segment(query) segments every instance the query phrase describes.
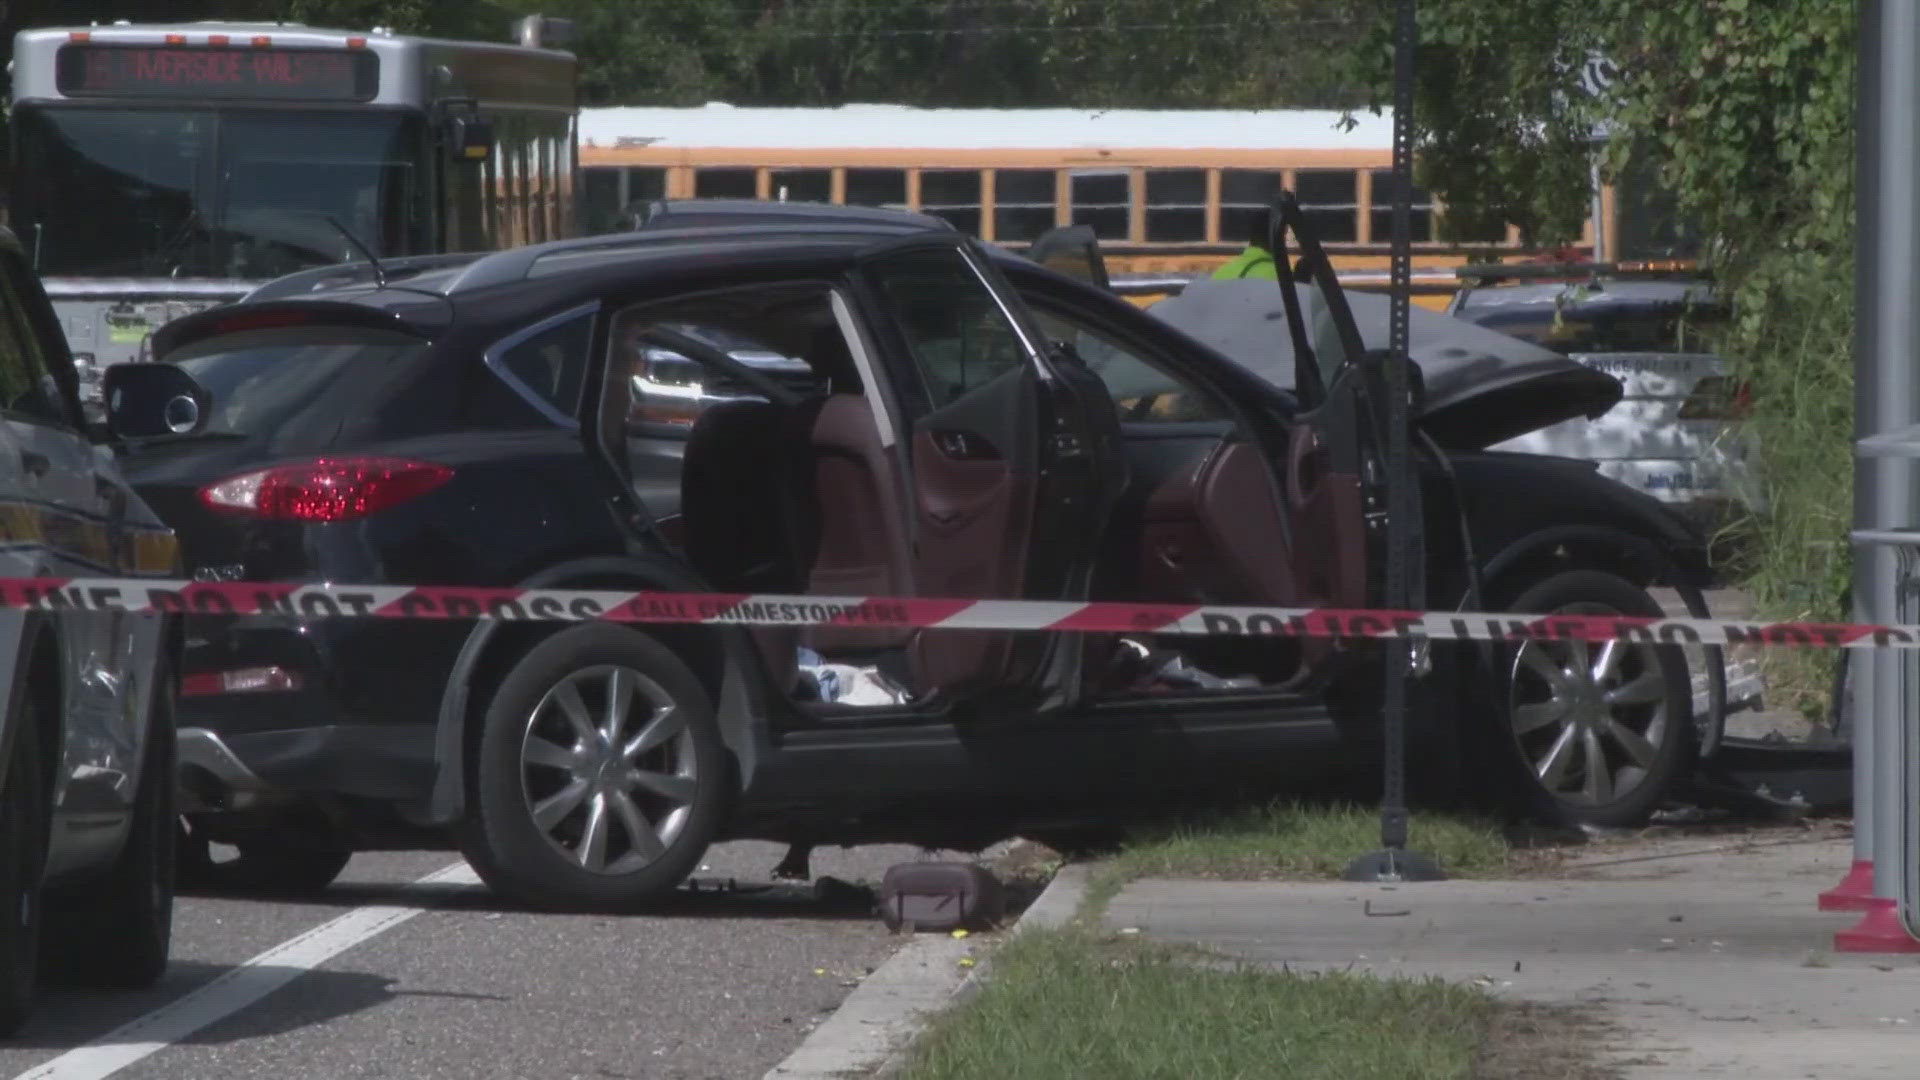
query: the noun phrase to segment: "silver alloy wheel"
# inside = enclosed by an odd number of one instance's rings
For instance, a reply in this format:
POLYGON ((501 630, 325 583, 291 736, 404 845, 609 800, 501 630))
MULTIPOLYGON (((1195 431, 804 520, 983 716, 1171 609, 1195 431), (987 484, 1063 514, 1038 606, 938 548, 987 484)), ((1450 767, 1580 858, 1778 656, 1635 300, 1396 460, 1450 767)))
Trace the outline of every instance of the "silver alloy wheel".
POLYGON ((692 733, 685 715, 658 683, 632 668, 607 665, 582 669, 566 676, 543 696, 527 718, 521 749, 521 779, 527 812, 548 843, 572 863, 594 874, 621 875, 641 869, 660 857, 685 827, 700 783, 692 733))
MULTIPOLYGON (((1555 798, 1578 805, 1596 806, 1614 802, 1632 792, 1650 776, 1665 740, 1676 735, 1669 721, 1668 684, 1660 653, 1657 648, 1614 641, 1594 647, 1579 641, 1534 641, 1516 649, 1509 687, 1509 715, 1515 737, 1538 782, 1555 798)), ((1554 614, 1620 615, 1613 607, 1592 602, 1563 605, 1554 614)))

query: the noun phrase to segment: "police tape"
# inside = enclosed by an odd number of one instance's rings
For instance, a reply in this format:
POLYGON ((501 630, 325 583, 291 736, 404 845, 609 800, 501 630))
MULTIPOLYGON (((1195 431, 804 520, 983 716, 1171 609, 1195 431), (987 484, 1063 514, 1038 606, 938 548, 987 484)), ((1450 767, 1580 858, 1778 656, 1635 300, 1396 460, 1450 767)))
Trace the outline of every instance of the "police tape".
POLYGON ((589 622, 656 624, 1121 633, 1202 636, 1505 642, 1562 641, 1850 648, 1920 648, 1920 626, 1747 621, 1607 615, 1445 612, 1142 603, 769 595, 530 588, 494 588, 82 578, 0 578, 0 609, 226 616, 278 616, 305 620, 327 618, 589 622))

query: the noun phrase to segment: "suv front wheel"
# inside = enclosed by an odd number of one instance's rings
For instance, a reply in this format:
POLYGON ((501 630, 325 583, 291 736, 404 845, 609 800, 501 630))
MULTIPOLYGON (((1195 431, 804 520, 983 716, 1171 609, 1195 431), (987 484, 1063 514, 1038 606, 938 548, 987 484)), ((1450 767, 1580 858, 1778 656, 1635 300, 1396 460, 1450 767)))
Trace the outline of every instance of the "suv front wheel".
POLYGON ((692 671, 657 639, 623 626, 585 625, 560 632, 531 649, 504 678, 486 710, 474 761, 473 803, 461 832, 462 851, 481 877, 500 895, 535 908, 628 909, 675 889, 694 869, 717 831, 726 803, 730 773, 708 694, 692 671))
MULTIPOLYGON (((1693 754, 1692 696, 1685 658, 1680 648, 1619 642, 1541 641, 1503 649, 1498 654, 1501 700, 1491 712, 1504 728, 1493 740, 1521 800, 1563 823, 1604 828, 1629 827, 1642 823, 1686 776, 1693 754)), ((1589 570, 1560 572, 1533 585, 1505 607, 1513 613, 1662 617, 1662 608, 1645 591, 1612 574, 1589 570)))

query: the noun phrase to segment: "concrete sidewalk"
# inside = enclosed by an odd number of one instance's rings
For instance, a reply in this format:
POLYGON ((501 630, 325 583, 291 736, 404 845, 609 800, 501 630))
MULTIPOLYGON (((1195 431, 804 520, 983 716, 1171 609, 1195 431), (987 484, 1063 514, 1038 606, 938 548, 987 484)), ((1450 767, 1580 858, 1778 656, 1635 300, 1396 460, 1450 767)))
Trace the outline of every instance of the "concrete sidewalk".
POLYGON ((1190 943, 1259 964, 1298 970, 1355 969, 1390 976, 1436 976, 1480 983, 1501 996, 1544 1002, 1589 1004, 1622 1029, 1607 1049, 1630 1080, 1739 1076, 1744 1080, 1790 1080, 1920 1076, 1920 959, 1831 954, 1831 937, 1858 917, 1816 911, 1816 893, 1839 881, 1852 853, 1844 838, 1741 848, 1698 840, 1596 855, 1569 868, 1572 880, 1377 885, 1142 881, 1126 887, 1107 909, 1107 923, 1164 941, 1190 943))

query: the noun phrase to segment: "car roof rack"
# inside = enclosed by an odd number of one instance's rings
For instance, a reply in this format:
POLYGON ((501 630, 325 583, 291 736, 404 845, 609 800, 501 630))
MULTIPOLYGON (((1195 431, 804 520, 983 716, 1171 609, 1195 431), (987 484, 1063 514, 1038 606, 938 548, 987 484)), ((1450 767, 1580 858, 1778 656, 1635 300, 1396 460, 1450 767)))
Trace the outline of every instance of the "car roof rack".
POLYGON ((1694 259, 1607 262, 1569 261, 1471 264, 1455 268, 1456 277, 1474 285, 1490 285, 1502 282, 1538 282, 1611 279, 1668 280, 1677 279, 1697 279, 1709 276, 1708 271, 1694 259))
POLYGON ((293 273, 269 281, 245 295, 239 303, 285 299, 306 294, 378 281, 383 277, 390 283, 433 270, 470 263, 485 256, 484 251, 402 257, 382 260, 377 268, 366 260, 327 265, 293 273))
POLYGON ((759 237, 885 236, 940 235, 927 229, 880 221, 850 221, 841 219, 807 223, 742 222, 736 225, 710 225, 645 229, 552 241, 489 253, 471 262, 450 279, 443 290, 447 296, 525 280, 542 259, 563 255, 640 249, 676 240, 759 237))

